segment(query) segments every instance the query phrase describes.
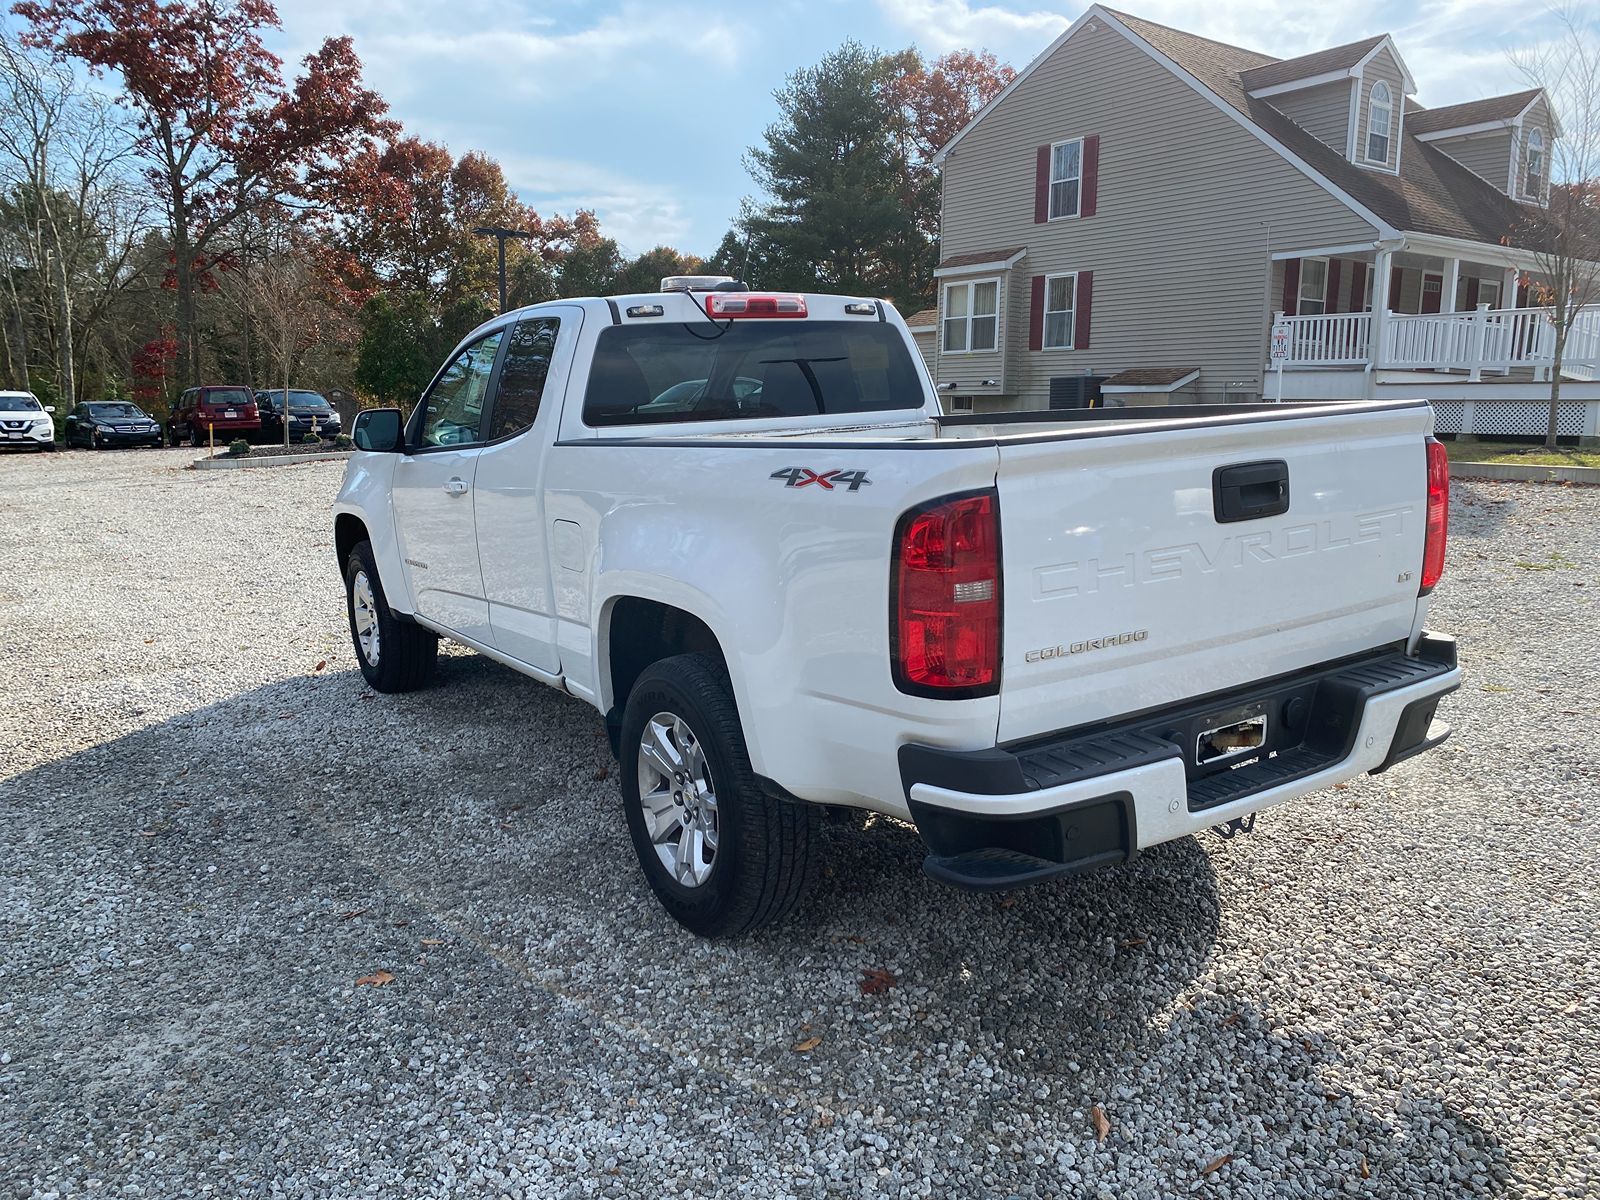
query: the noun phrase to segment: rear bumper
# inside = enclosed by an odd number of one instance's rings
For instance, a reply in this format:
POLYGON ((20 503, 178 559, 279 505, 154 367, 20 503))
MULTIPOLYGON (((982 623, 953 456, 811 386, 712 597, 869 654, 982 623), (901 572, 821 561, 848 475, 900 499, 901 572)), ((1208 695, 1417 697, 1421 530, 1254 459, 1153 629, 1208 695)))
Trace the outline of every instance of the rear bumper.
POLYGON ((959 753, 914 745, 901 747, 900 767, 910 809, 930 853, 924 870, 943 881, 977 890, 1007 888, 1128 860, 1139 850, 1215 826, 1367 772, 1377 773, 1445 741, 1450 729, 1434 718, 1439 699, 1461 684, 1454 639, 1426 634, 1413 657, 1396 649, 1326 666, 1088 730, 1072 730, 1017 746, 959 753), (1265 713, 1270 739, 1262 754, 1208 764, 1196 762, 1196 732, 1218 722, 1265 713))

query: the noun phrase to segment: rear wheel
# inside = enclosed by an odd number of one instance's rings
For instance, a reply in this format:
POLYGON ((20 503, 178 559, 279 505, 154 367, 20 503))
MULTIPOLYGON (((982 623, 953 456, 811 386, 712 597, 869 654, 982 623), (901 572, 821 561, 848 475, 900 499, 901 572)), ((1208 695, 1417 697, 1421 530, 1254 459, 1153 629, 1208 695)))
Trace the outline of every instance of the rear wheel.
POLYGON ((433 632, 397 616, 387 605, 369 541, 362 541, 353 548, 346 565, 347 606, 354 649, 362 674, 372 688, 389 694, 420 689, 430 683, 436 664, 438 637, 433 632))
POLYGON ((660 661, 645 671, 628 698, 621 730, 623 804, 636 853, 651 889, 670 914, 693 933, 708 937, 737 936, 784 917, 803 899, 812 878, 812 850, 818 836, 821 810, 809 805, 776 799, 761 789, 752 772, 734 700, 725 674, 715 662, 703 655, 684 655, 660 661))
POLYGON ((196 424, 190 426, 190 439, 192 447, 199 448, 206 444, 200 427, 196 424))

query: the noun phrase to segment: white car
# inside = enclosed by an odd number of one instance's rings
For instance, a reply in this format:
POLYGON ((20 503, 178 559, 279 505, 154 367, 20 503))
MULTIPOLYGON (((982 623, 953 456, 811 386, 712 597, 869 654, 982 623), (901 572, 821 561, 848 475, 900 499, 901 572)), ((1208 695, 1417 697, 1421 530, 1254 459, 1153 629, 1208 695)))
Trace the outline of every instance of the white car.
POLYGON ((24 446, 44 450, 53 450, 55 446, 54 423, 50 416, 55 410, 54 406, 45 406, 29 391, 0 391, 0 445, 24 446))
POLYGON ((711 290, 550 302, 501 316, 470 334, 439 371, 407 424, 396 409, 361 412, 335 513, 335 540, 357 660, 373 688, 396 693, 427 684, 442 635, 582 699, 602 713, 619 761, 624 813, 648 884, 675 918, 701 935, 738 934, 789 911, 803 893, 819 855, 818 816, 827 806, 866 809, 915 824, 927 846, 926 873, 966 889, 1010 888, 1127 860, 1147 847, 1212 827, 1241 831, 1259 811, 1436 747, 1449 733, 1434 711, 1461 679, 1452 638, 1424 631, 1430 592, 1443 572, 1449 476, 1427 402, 1215 406, 944 416, 903 319, 882 301, 828 295, 754 294, 726 283, 711 290), (693 404, 661 403, 685 383, 693 404))

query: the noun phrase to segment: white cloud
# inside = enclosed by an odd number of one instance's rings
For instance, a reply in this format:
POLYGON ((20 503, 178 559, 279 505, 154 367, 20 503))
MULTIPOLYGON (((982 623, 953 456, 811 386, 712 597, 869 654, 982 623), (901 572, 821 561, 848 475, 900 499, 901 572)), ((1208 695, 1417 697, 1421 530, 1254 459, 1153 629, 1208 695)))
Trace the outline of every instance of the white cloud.
POLYGON ((578 208, 592 208, 598 213, 603 234, 616 239, 625 254, 634 255, 662 243, 682 247, 692 225, 675 190, 656 180, 639 180, 587 161, 512 153, 499 159, 511 186, 526 201, 542 212, 570 213, 578 208))
POLYGON ((1012 58, 1019 47, 1027 50, 1021 61, 1030 60, 1064 30, 1074 16, 1046 9, 1019 11, 998 5, 972 4, 964 0, 879 0, 879 7, 887 21, 909 33, 926 54, 940 55, 952 50, 988 48, 1012 58))

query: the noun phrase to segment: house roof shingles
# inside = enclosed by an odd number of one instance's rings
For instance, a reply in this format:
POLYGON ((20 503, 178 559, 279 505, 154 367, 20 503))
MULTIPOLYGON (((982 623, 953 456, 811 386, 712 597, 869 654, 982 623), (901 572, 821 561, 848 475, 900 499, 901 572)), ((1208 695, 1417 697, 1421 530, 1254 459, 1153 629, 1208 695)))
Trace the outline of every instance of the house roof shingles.
POLYGON ((938 310, 934 308, 925 308, 905 318, 906 325, 912 329, 931 328, 936 326, 938 321, 938 310))
POLYGON ((1458 128, 1489 122, 1514 120, 1540 94, 1536 88, 1520 92, 1442 107, 1417 111, 1407 117, 1409 131, 1418 134, 1458 128))
POLYGON ((1022 252, 1025 247, 1011 247, 1003 249, 975 251, 947 257, 940 261, 937 268, 942 270, 984 265, 997 262, 1005 262, 1022 252))
POLYGON ((1171 367, 1132 368, 1120 372, 1103 381, 1102 387, 1131 387, 1168 388, 1193 375, 1197 375, 1200 369, 1194 365, 1171 367))
POLYGON ((1243 72, 1240 80, 1248 91, 1320 76, 1329 72, 1349 70, 1385 40, 1386 35, 1378 35, 1367 39, 1289 59, 1275 61, 1243 72))
POLYGON ((1397 230, 1499 245, 1504 237, 1526 246, 1532 235, 1525 228, 1539 210, 1517 203, 1441 151, 1415 138, 1415 121, 1429 109, 1406 117, 1399 175, 1358 167, 1274 108, 1269 101, 1249 98, 1242 75, 1278 61, 1267 55, 1207 39, 1107 8, 1116 19, 1346 194, 1397 230))

